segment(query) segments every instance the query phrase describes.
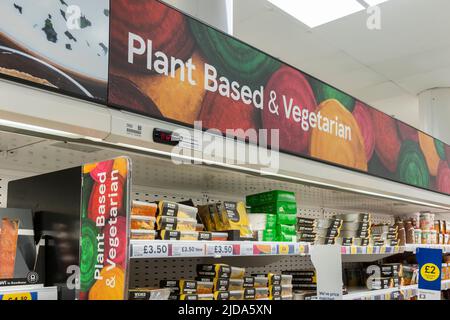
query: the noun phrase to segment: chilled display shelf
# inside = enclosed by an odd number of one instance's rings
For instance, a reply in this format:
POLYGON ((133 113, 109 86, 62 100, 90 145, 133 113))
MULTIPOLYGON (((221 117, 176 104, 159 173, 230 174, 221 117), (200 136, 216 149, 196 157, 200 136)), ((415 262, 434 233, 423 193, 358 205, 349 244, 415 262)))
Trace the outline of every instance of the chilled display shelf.
POLYGON ((13 287, 6 287, 0 288, 0 301, 3 300, 58 300, 57 287, 28 286, 15 286, 13 287))
POLYGON ((175 258, 180 257, 222 257, 245 256, 304 255, 309 254, 309 247, 307 244, 295 243, 259 242, 254 242, 210 241, 206 242, 200 241, 163 241, 155 240, 151 241, 143 240, 132 240, 130 258, 167 258, 171 257, 175 258))

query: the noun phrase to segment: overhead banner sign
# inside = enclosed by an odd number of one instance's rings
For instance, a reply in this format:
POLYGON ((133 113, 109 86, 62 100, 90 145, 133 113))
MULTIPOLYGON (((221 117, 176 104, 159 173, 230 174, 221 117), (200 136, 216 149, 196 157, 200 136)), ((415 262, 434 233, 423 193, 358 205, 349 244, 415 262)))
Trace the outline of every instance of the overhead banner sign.
POLYGON ((129 158, 121 157, 115 159, 91 164, 87 164, 82 167, 81 237, 80 246, 80 285, 79 300, 126 300, 129 253, 129 214, 130 170, 131 166, 129 158))
POLYGON ((218 129, 224 133, 229 129, 279 129, 280 151, 321 161, 426 189, 450 194, 450 147, 439 141, 288 65, 250 46, 196 20, 156 0, 138 1, 115 0, 111 4, 111 42, 109 78, 110 84, 108 101, 111 105, 162 119, 192 126, 196 120, 201 121, 205 129, 218 129))
MULTIPOLYGON (((341 91, 195 19, 188 16, 157 0, 130 1, 126 0, 73 0, 69 1, 51 0, 39 2, 28 0, 3 0, 0 5, 0 76, 81 98, 99 101, 108 105, 159 119, 192 127, 196 121, 201 121, 203 129, 217 129, 221 132, 255 129, 279 130, 279 149, 283 152, 319 161, 444 194, 450 194, 450 146, 365 104, 341 91)), ((252 143, 261 142, 258 137, 244 136, 252 143)), ((269 145, 275 144, 268 138, 269 145)))

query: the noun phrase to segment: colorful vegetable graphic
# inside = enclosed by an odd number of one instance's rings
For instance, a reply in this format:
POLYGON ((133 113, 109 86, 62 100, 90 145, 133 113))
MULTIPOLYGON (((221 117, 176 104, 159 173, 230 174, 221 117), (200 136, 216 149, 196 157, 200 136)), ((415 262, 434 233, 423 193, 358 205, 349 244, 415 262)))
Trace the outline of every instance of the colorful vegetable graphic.
POLYGON ((101 280, 97 280, 90 290, 89 293, 89 300, 124 300, 124 292, 125 276, 124 272, 120 267, 116 267, 109 269, 109 267, 104 267, 100 273, 101 280))
POLYGON ((425 188, 429 188, 430 184, 430 177, 426 161, 424 156, 418 144, 409 140, 405 140, 401 148, 400 157, 398 168, 398 176, 401 182, 419 187, 425 188))
POLYGON ((161 51, 168 56, 172 56, 185 61, 191 56, 195 44, 190 32, 185 16, 177 11, 157 1, 140 1, 114 0, 112 4, 111 35, 114 41, 111 41, 111 57, 115 65, 121 65, 127 69, 133 68, 134 71, 141 72, 150 72, 147 68, 147 55, 136 56, 133 64, 128 64, 128 44, 130 32, 138 35, 144 39, 152 41, 154 52, 161 51))
POLYGON ((437 152, 434 140, 432 137, 425 134, 421 132, 419 132, 419 139, 420 147, 422 150, 426 160, 430 174, 433 176, 437 176, 439 164, 441 159, 440 158, 438 153, 437 152))
POLYGON ((397 129, 397 123, 395 119, 375 109, 371 109, 372 118, 373 120, 376 146, 375 150, 384 166, 392 173, 396 173, 398 158, 400 153, 401 145, 400 137, 399 137, 397 129))
POLYGON ((312 77, 308 77, 312 88, 315 94, 315 97, 318 104, 322 103, 324 101, 331 99, 335 99, 339 101, 343 106, 351 112, 353 112, 355 105, 355 99, 347 94, 335 88, 312 77))
MULTIPOLYGON (((291 118, 285 117, 284 105, 285 101, 289 105, 290 99, 292 99, 292 106, 298 106, 302 111, 305 109, 312 113, 316 108, 316 103, 313 92, 304 75, 298 71, 288 67, 281 67, 270 79, 266 87, 264 100, 266 104, 270 103, 271 97, 271 91, 275 91, 277 96, 274 102, 279 108, 279 115, 273 114, 266 105, 262 113, 262 124, 264 129, 279 129, 279 135, 280 137, 279 146, 281 150, 303 154, 307 152, 310 140, 311 130, 304 131, 300 124, 296 122, 291 118), (283 96, 287 99, 284 101, 283 96)), ((269 144, 273 144, 270 140, 269 144)))
POLYGON ((313 157, 363 171, 367 171, 367 161, 364 143, 364 139, 360 131, 357 123, 350 112, 337 100, 332 99, 323 102, 318 109, 322 116, 330 119, 339 118, 342 124, 351 128, 351 140, 345 140, 333 134, 314 128, 311 136, 310 155, 313 157))
POLYGON ((375 148, 375 138, 373 122, 369 107, 362 103, 357 100, 355 107, 353 111, 353 116, 358 124, 360 130, 363 136, 364 140, 366 159, 371 159, 375 148))
POLYGON ((192 19, 190 23, 191 30, 207 60, 207 62, 217 68, 220 75, 228 77, 230 82, 239 80, 248 85, 252 85, 256 89, 265 84, 270 76, 274 72, 280 67, 281 63, 273 58, 253 48, 248 45, 192 19))

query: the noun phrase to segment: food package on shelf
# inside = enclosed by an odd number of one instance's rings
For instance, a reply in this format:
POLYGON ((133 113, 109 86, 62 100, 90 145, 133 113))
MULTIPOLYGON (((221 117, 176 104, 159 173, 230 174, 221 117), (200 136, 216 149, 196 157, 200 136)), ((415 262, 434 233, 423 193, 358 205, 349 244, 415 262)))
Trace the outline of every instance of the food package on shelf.
POLYGON ((189 218, 179 218, 167 216, 158 216, 156 222, 158 231, 159 230, 163 230, 184 231, 195 231, 196 229, 197 221, 193 219, 189 218))
POLYGON ((199 216, 201 220, 207 231, 225 231, 230 230, 231 227, 229 221, 228 216, 226 212, 221 211, 218 204, 208 204, 210 205, 198 206, 198 210, 199 216))
POLYGON ((225 278, 234 279, 243 279, 245 275, 245 268, 236 267, 223 264, 198 264, 197 267, 197 272, 198 276, 203 277, 225 278))
POLYGON ((157 236, 157 231, 153 230, 131 230, 131 239, 136 240, 155 240, 157 236))
POLYGON ((155 230, 156 219, 155 217, 147 216, 142 216, 132 215, 131 218, 131 230, 155 230))
POLYGON ((141 216, 152 217, 156 217, 157 210, 158 208, 157 204, 138 201, 132 201, 131 212, 131 216, 141 216))
POLYGON ((220 207, 221 209, 222 215, 226 214, 229 222, 230 228, 229 230, 239 230, 241 238, 253 238, 253 233, 251 228, 246 210, 246 205, 242 202, 223 202, 220 207))
POLYGON ((166 288, 139 288, 135 289, 130 289, 129 292, 129 300, 168 300, 171 293, 171 290, 166 288))
POLYGON ((168 288, 172 290, 172 293, 179 294, 196 294, 197 292, 197 281, 193 280, 189 280, 182 279, 178 280, 161 280, 160 283, 160 287, 163 288, 168 288))
POLYGON ((253 213, 248 215, 249 220, 251 228, 254 231, 261 231, 275 229, 277 222, 277 215, 271 214, 270 214, 253 213))
POLYGON ((16 220, 11 220, 7 218, 2 218, 0 226, 0 279, 10 279, 14 277, 15 266, 15 262, 17 247, 19 226, 19 222, 16 220))
POLYGON ((158 216, 164 216, 180 218, 187 219, 196 220, 198 208, 189 206, 186 205, 168 201, 159 201, 158 208, 158 216))

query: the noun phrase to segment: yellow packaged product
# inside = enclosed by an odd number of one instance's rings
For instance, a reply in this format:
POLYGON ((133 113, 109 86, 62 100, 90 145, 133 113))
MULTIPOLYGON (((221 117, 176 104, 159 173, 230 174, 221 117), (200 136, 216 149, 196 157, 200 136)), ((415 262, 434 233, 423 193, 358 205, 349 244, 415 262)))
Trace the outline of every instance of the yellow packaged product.
POLYGON ((197 222, 195 220, 188 218, 178 218, 166 216, 159 216, 156 221, 158 230, 162 230, 185 231, 195 231, 197 222))
POLYGON ((189 206, 173 202, 167 201, 160 201, 158 205, 158 210, 159 208, 158 215, 160 216, 164 216, 180 218, 191 219, 196 220, 197 213, 198 209, 194 207, 189 206))
POLYGON ((226 230, 240 230, 240 236, 244 238, 252 238, 253 234, 247 214, 246 207, 243 202, 225 202, 220 206, 222 215, 226 215, 228 219, 228 223, 230 227, 226 230))

